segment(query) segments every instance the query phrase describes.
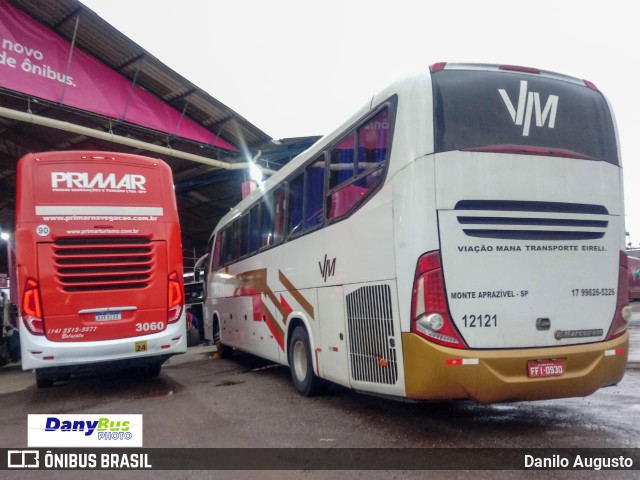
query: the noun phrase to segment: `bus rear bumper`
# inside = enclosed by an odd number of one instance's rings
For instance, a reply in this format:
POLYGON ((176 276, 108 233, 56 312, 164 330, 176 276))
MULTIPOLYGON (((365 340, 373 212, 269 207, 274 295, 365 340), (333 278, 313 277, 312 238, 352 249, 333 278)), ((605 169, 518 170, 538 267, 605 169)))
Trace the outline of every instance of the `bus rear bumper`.
POLYGON ((462 350, 444 347, 431 343, 412 333, 402 333, 404 357, 406 394, 409 399, 471 399, 481 403, 536 400, 571 397, 587 396, 604 386, 616 384, 622 379, 626 368, 629 343, 628 332, 611 341, 562 347, 509 350, 462 350), (527 362, 531 360, 544 360, 564 358, 564 373, 560 376, 529 378, 527 374, 527 362))
POLYGON ((102 363, 118 362, 124 364, 129 361, 132 365, 150 365, 154 363, 163 362, 172 355, 185 353, 187 349, 187 339, 184 318, 178 322, 170 325, 162 332, 143 336, 102 341, 84 342, 52 342, 44 336, 33 335, 24 328, 20 329, 22 365, 23 370, 37 369, 55 367, 87 366, 102 363))

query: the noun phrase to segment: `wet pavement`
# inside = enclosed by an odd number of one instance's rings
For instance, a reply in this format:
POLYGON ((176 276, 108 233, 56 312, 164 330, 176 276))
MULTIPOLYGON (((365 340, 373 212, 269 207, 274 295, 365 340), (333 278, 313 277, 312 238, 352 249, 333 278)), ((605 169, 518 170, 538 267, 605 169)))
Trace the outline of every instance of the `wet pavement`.
MULTIPOLYGON (((422 453, 440 448, 640 448, 640 304, 633 304, 634 314, 629 330, 631 337, 629 370, 618 385, 602 389, 588 397, 544 401, 480 405, 467 401, 455 402, 407 403, 369 396, 338 387, 327 395, 310 398, 300 397, 292 386, 288 369, 247 355, 237 354, 231 359, 216 359, 214 347, 191 347, 186 354, 171 358, 156 378, 127 374, 85 376, 56 383, 53 388, 37 390, 32 372, 23 372, 16 364, 0 368, 0 448, 27 447, 27 413, 138 413, 144 416, 144 446, 154 448, 354 448, 423 448, 422 453)), ((341 472, 340 478, 358 479, 381 478, 426 478, 424 472, 351 472, 341 472)), ((259 478, 337 478, 334 472, 260 472, 259 478)), ((13 475, 8 478, 43 478, 49 480, 73 478, 74 472, 29 472, 28 476, 13 475)), ((524 478, 535 472, 473 472, 474 478, 524 478)), ((593 472, 548 471, 532 478, 583 478, 593 472)), ((161 478, 212 478, 208 472, 176 472, 162 472, 161 478)), ((637 478, 636 472, 598 472, 598 478, 637 478)), ((217 472, 215 478, 257 478, 252 472, 217 472)), ((469 472, 439 472, 438 478, 468 478, 469 472)))

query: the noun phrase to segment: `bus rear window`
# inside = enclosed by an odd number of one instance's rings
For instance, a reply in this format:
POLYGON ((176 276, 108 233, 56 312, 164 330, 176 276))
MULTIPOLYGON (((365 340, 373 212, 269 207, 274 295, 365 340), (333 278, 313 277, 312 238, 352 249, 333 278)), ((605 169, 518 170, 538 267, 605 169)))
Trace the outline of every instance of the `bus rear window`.
POLYGON ((617 144, 613 122, 606 100, 601 93, 583 85, 542 75, 529 75, 520 73, 467 70, 444 70, 433 74, 435 152, 443 152, 457 150, 467 150, 547 154, 566 157, 601 160, 618 166, 617 144))

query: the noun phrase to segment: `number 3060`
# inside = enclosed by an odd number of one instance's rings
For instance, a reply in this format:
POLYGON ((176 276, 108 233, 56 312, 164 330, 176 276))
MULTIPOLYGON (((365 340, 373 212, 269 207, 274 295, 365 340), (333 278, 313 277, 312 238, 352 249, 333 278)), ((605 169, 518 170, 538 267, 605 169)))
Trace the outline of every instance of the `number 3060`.
POLYGON ((162 322, 151 322, 147 323, 138 323, 135 325, 136 329, 136 332, 145 332, 162 331, 164 328, 164 323, 162 322))

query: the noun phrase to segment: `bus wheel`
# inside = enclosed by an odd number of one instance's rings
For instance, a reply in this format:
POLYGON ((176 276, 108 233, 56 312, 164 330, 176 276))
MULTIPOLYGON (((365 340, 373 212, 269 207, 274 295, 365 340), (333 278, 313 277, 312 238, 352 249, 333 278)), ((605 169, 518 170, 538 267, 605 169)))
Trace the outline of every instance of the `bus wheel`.
POLYGON ((289 362, 292 379, 295 387, 300 394, 304 396, 313 396, 324 392, 326 388, 326 383, 314 374, 312 361, 309 338, 305 328, 301 326, 297 326, 294 330, 291 337, 289 348, 289 362))
POLYGON ((54 376, 44 373, 40 370, 36 368, 36 384, 38 388, 49 388, 53 386, 54 382, 54 376))
POLYGON ((213 324, 213 341, 217 351, 219 358, 230 358, 233 353, 233 348, 222 344, 220 338, 220 327, 218 319, 214 319, 213 324))
POLYGON ((158 362, 147 366, 146 368, 146 372, 147 376, 151 377, 155 377, 159 375, 161 371, 161 369, 162 363, 158 362))

